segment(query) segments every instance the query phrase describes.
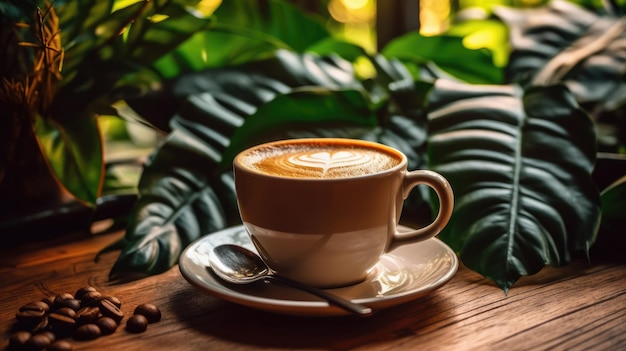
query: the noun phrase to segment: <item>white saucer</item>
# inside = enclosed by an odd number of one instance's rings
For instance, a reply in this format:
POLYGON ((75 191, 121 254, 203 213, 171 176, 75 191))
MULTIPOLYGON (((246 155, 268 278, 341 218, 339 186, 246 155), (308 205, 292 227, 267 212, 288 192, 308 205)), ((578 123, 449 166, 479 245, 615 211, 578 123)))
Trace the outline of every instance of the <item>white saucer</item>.
MULTIPOLYGON (((371 307, 374 311, 393 306, 424 296, 446 284, 454 275, 458 268, 458 259, 454 252, 444 243, 438 239, 434 238, 418 243, 403 245, 385 255, 375 267, 365 281, 351 286, 328 290, 336 294, 371 307)), ((190 244, 182 253, 179 260, 179 268, 184 278, 195 287, 204 292, 228 301, 254 308, 282 314, 309 316, 333 316, 344 315, 349 313, 316 297, 294 289, 270 283, 259 282, 247 285, 236 285, 224 282, 211 272, 208 256, 213 247, 223 244, 238 244, 257 252, 243 226, 235 226, 203 237, 190 244)))

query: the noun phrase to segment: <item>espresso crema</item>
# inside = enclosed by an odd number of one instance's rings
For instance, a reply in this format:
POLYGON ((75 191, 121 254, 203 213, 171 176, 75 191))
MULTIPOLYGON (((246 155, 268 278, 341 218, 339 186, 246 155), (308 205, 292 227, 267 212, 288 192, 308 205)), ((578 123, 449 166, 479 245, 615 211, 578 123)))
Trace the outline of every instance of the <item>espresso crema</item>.
POLYGON ((287 143, 270 145, 251 150, 239 156, 241 164, 262 173, 277 176, 299 178, 341 178, 358 176, 377 173, 394 167, 401 163, 401 156, 381 148, 346 142, 316 142, 304 143, 300 142, 291 144, 287 143))

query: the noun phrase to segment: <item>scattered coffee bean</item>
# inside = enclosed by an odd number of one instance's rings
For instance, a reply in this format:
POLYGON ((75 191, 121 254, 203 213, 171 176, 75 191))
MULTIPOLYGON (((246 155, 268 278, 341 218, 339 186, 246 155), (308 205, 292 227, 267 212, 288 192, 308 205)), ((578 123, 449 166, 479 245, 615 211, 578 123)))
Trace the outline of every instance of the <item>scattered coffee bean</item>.
POLYGON ((77 340, 92 340, 97 338, 102 335, 100 327, 97 324, 91 323, 85 324, 77 328, 74 337, 77 340))
POLYGON ((54 304, 55 296, 53 295, 54 296, 50 296, 42 298, 41 301, 45 303, 51 308, 52 308, 54 304))
POLYGON ((32 335, 30 339, 27 341, 25 345, 26 349, 33 350, 41 350, 46 348, 51 344, 53 340, 51 340, 49 336, 43 333, 37 333, 39 334, 32 335))
POLYGON ((55 313, 67 316, 73 318, 74 318, 76 314, 76 311, 73 309, 69 307, 62 307, 57 309, 53 312, 55 313))
POLYGON ((72 294, 68 293, 62 293, 57 295, 56 295, 54 300, 54 304, 57 305, 62 301, 65 300, 74 299, 74 297, 72 294))
POLYGON ((26 331, 18 331, 10 335, 8 349, 12 350, 16 350, 23 349, 27 342, 31 337, 32 335, 30 332, 26 331))
POLYGON ((138 314, 145 316, 149 323, 159 322, 161 318, 161 312, 157 306, 153 304, 149 303, 145 303, 140 305, 135 308, 134 313, 135 315, 138 314))
POLYGON ((121 302, 117 297, 111 296, 104 296, 103 299, 105 299, 109 301, 114 304, 117 308, 121 308, 121 302))
POLYGON ((83 324, 92 323, 96 321, 100 315, 100 311, 99 307, 93 306, 87 306, 78 310, 75 315, 74 318, 78 324, 83 324))
POLYGON ((73 299, 66 299, 62 300, 55 304, 58 308, 67 307, 71 308, 72 310, 77 311, 81 306, 81 301, 76 299, 71 298, 73 299))
POLYGON ((23 309, 25 310, 20 310, 16 313, 16 317, 19 321, 26 322, 35 321, 39 321, 45 317, 46 313, 45 311, 41 310, 23 309))
POLYGON ((97 292, 97 290, 95 287, 89 286, 84 286, 86 287, 82 287, 77 290, 74 295, 75 298, 81 300, 83 299, 85 293, 92 292, 97 292))
MULTIPOLYGON (((7 350, 34 350, 65 351, 73 349, 73 345, 63 338, 72 337, 77 340, 91 340, 103 335, 108 335, 115 332, 124 317, 124 313, 121 309, 122 303, 116 296, 104 295, 92 286, 85 286, 76 290, 75 294, 65 293, 45 297, 38 301, 33 301, 21 306, 16 313, 15 321, 7 350)), ((136 306, 133 316, 129 318, 126 324, 126 329, 133 333, 141 333, 147 330, 148 324, 159 321, 162 317, 161 312, 157 306, 151 303, 144 303, 136 306)))
POLYGON ((135 314, 128 319, 126 325, 126 330, 133 333, 141 333, 145 331, 146 331, 148 325, 148 321, 146 317, 140 314, 135 314))
POLYGON ((20 307, 18 311, 24 311, 28 310, 35 311, 42 311, 47 312, 50 310, 50 306, 46 303, 42 301, 34 301, 20 307))
POLYGON ((41 320, 37 321, 31 322, 18 321, 15 326, 15 330, 21 330, 28 331, 32 333, 34 333, 46 330, 48 326, 48 321, 47 316, 44 316, 41 320))
POLYGON ((70 317, 56 313, 52 313, 48 315, 48 321, 50 325, 52 331, 57 335, 65 336, 66 335, 70 335, 74 330, 76 325, 76 321, 71 317, 70 317))
POLYGON ((18 311, 16 314, 16 323, 15 327, 20 330, 26 330, 32 332, 40 329, 47 324, 46 312, 39 310, 25 310, 23 311, 18 311))
POLYGON ((81 301, 81 306, 90 306, 94 304, 98 301, 99 301, 102 296, 102 294, 98 291, 90 291, 90 292, 83 293, 81 301))
POLYGON ((124 314, 121 310, 110 301, 105 299, 103 299, 99 301, 99 303, 100 311, 103 316, 109 317, 116 321, 118 323, 120 323, 123 318, 124 314))
POLYGON ((54 342, 57 338, 55 334, 48 330, 44 330, 37 333, 38 334, 43 335, 49 338, 51 342, 54 342))
POLYGON ((112 333, 117 329, 118 325, 116 321, 109 317, 100 317, 96 322, 96 323, 100 328, 103 335, 107 335, 112 333))
POLYGON ((49 346, 48 345, 47 351, 72 351, 73 347, 71 343, 65 340, 58 340, 54 342, 49 346))

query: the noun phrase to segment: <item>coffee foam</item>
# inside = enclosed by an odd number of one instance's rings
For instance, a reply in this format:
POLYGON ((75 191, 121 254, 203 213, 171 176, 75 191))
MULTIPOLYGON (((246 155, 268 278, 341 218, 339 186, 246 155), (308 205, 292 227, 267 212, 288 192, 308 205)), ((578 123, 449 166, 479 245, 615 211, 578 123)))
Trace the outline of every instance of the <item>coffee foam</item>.
POLYGON ((272 145, 253 150, 244 154, 241 158, 242 164, 261 173, 285 177, 304 178, 341 178, 358 176, 376 173, 394 167, 402 161, 398 156, 382 149, 349 144, 331 143, 301 143, 299 144, 292 144, 272 145))

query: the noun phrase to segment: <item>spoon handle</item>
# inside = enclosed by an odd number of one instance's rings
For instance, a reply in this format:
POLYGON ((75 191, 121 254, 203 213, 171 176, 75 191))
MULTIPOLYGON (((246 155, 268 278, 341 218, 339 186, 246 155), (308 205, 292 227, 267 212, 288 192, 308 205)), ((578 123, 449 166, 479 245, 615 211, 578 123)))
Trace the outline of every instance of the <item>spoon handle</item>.
POLYGON ((276 275, 268 275, 267 278, 281 284, 305 291, 321 298, 344 309, 362 316, 367 316, 372 314, 372 309, 366 306, 356 303, 351 302, 351 301, 321 289, 306 285, 282 276, 276 275))

